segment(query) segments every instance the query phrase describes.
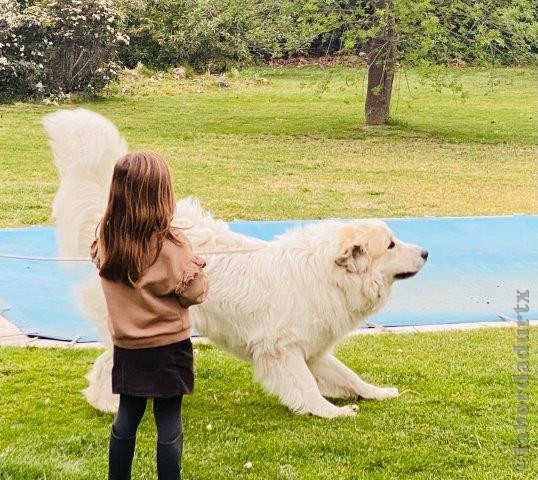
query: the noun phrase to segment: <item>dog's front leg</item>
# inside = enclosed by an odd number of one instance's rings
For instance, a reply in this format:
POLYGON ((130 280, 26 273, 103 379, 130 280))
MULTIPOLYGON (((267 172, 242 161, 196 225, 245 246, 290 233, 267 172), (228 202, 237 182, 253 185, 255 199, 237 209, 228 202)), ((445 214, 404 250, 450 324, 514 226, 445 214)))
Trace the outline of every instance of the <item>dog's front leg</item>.
POLYGON ((321 417, 332 418, 342 416, 352 416, 356 414, 356 405, 350 405, 339 407, 332 404, 321 395, 317 384, 299 350, 286 350, 278 355, 263 353, 255 353, 253 357, 255 374, 258 379, 270 393, 278 396, 281 402, 295 412, 302 414, 311 414, 321 417))
POLYGON ((383 400, 398 397, 398 389, 391 387, 379 387, 368 383, 364 381, 354 372, 332 355, 327 355, 317 358, 309 362, 309 367, 316 380, 322 395, 331 398, 346 398, 361 397, 367 399, 383 400))

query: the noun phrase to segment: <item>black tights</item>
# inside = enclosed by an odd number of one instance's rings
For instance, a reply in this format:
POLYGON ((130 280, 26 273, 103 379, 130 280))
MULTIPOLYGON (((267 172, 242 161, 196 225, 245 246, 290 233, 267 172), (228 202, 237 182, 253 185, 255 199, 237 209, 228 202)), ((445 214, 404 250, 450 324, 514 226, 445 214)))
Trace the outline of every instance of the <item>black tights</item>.
MULTIPOLYGON (((157 441, 160 443, 168 443, 174 440, 182 433, 181 412, 182 396, 178 396, 167 398, 155 398, 153 401, 153 409, 157 430, 157 441)), ((145 412, 147 399, 144 397, 139 397, 124 395, 120 395, 120 403, 117 415, 114 422, 113 427, 114 432, 117 437, 125 439, 131 438, 136 436, 137 429, 145 412)))
MULTIPOLYGON (((181 413, 182 396, 167 398, 155 398, 152 403, 157 430, 157 472, 159 480, 178 480, 180 476, 183 438, 182 432, 181 413)), ((131 480, 131 468, 135 447, 137 430, 146 408, 147 399, 143 397, 137 397, 125 395, 120 395, 120 402, 119 409, 112 428, 109 450, 109 480, 131 480)))

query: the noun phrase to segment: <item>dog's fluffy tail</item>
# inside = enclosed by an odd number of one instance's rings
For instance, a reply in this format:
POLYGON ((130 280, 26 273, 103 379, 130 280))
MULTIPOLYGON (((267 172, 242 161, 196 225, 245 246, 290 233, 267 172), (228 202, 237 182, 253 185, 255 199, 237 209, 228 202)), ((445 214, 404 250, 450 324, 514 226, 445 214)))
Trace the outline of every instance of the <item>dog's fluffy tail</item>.
POLYGON ((61 110, 47 116, 43 123, 49 135, 55 162, 60 178, 60 186, 53 203, 53 215, 56 219, 58 240, 61 255, 88 257, 90 245, 95 235, 95 229, 106 207, 107 196, 114 164, 127 150, 126 143, 112 123, 100 115, 84 109, 61 110))
MULTIPOLYGON (((60 179, 60 185, 53 203, 53 212, 57 225, 57 237, 61 256, 89 258, 89 248, 95 236, 96 227, 105 210, 110 183, 114 166, 117 160, 127 152, 127 146, 114 125, 99 114, 83 109, 75 110, 60 110, 46 117, 43 123, 48 133, 60 179)), ((88 377, 90 384, 84 393, 89 403, 100 410, 113 411, 117 408, 117 396, 112 394, 110 386, 111 350, 102 355, 92 368, 88 377)), ((99 281, 99 277, 95 274, 92 278, 77 288, 80 309, 100 331, 104 343, 110 348, 111 342, 107 326, 107 315, 105 299, 99 281)))

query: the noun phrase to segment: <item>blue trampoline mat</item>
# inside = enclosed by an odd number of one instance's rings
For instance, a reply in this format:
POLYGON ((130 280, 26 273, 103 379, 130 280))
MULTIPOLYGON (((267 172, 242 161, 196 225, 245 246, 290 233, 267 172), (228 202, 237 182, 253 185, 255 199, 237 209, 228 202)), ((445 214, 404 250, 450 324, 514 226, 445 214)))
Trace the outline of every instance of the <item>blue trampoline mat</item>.
MULTIPOLYGON (((372 322, 386 326, 426 325, 448 323, 501 321, 499 315, 513 318, 517 290, 531 290, 529 319, 538 319, 538 301, 532 302, 533 292, 538 292, 538 216, 521 215, 501 217, 430 218, 388 219, 387 222, 401 240, 421 245, 430 251, 428 263, 416 277, 395 284, 390 300, 380 313, 370 318, 372 322)), ((85 342, 99 339, 98 332, 78 310, 73 286, 88 276, 92 267, 89 262, 66 267, 56 262, 0 258, 0 312, 27 334, 48 338, 85 342)), ((58 256, 53 227, 32 227, 0 230, 0 253, 29 256, 58 256)), ((269 240, 291 228, 312 221, 234 221, 229 224, 233 231, 269 240)))

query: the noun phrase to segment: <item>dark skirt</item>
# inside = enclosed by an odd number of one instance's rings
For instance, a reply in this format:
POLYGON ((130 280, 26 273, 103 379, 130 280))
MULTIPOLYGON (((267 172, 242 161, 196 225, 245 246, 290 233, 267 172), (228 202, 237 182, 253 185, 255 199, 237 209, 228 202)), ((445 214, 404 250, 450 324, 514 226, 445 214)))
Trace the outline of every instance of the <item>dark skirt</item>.
POLYGON ((148 348, 130 349, 114 346, 112 378, 112 393, 154 398, 175 396, 192 393, 194 385, 193 358, 193 352, 191 339, 186 340, 163 346, 148 348))

